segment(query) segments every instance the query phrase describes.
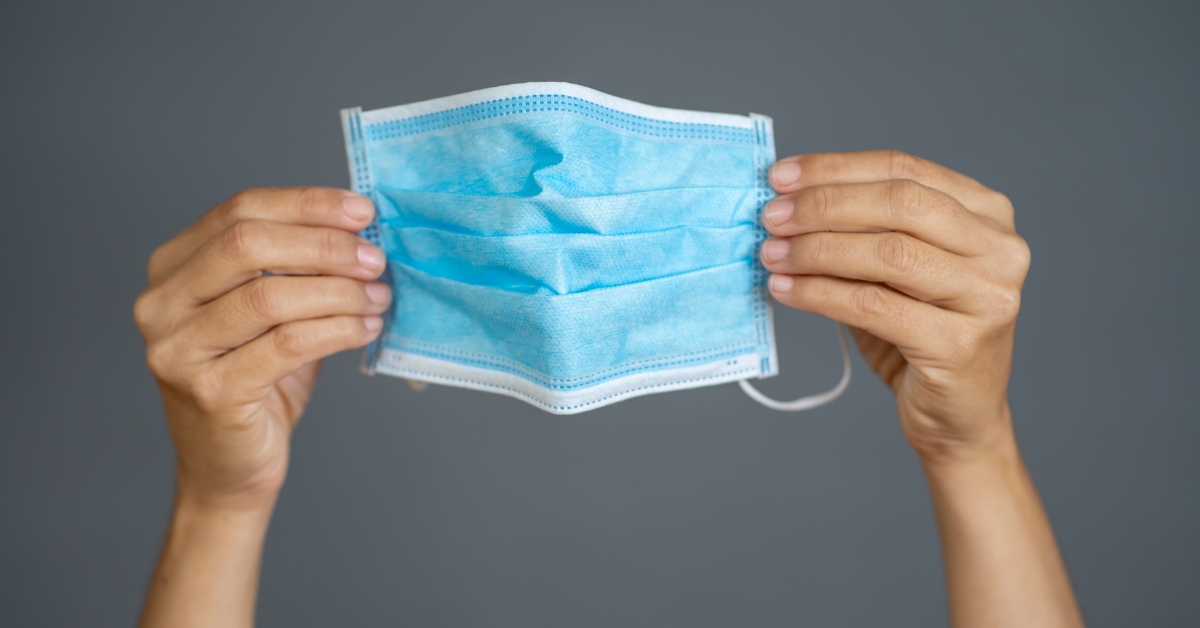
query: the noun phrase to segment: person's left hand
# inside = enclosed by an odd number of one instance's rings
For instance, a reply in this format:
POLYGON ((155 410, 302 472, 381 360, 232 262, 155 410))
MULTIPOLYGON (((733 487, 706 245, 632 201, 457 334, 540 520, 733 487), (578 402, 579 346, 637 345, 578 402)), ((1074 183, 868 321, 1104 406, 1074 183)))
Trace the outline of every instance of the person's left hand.
POLYGON ((761 258, 773 275, 768 285, 777 301, 849 324, 866 361, 894 391, 904 435, 926 463, 951 455, 976 453, 1012 441, 1007 395, 1015 323, 1030 250, 1014 230, 1012 205, 1006 197, 959 173, 897 151, 803 155, 780 160, 771 170, 772 184, 781 195, 763 208, 763 223, 773 236, 762 245, 761 258))

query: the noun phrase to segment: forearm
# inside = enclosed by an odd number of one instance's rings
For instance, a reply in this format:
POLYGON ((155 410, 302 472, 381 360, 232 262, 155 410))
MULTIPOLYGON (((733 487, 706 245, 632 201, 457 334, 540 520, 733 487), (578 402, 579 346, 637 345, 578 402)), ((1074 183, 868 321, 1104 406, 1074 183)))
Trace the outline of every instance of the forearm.
POLYGON ((1004 627, 1080 627, 1083 623, 1049 522, 1010 431, 987 451, 974 455, 923 462, 941 532, 952 625, 958 628, 1004 627))
POLYGON ((202 505, 184 497, 178 497, 172 519, 148 592, 140 624, 141 628, 168 626, 175 628, 220 626, 225 627, 248 627, 253 625, 256 593, 263 544, 274 501, 260 508, 225 509, 202 505))

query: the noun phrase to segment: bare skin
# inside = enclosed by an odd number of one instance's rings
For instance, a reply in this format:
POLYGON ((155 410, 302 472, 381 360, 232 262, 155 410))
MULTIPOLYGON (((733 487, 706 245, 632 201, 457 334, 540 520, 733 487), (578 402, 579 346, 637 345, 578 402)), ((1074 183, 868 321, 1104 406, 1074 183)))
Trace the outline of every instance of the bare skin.
MULTIPOLYGON (((769 286, 778 302, 849 324, 865 358, 895 393, 903 432, 923 464, 939 522, 947 574, 952 624, 958 628, 1083 626, 1047 517, 1017 449, 1007 398, 1014 326, 1030 252, 1015 230, 1009 199, 962 175, 899 152, 872 152, 794 156, 777 162, 770 177, 780 196, 764 209, 764 222, 772 235, 760 252, 772 276, 769 286)), ((148 346, 148 362, 159 383, 178 458, 176 507, 145 603, 141 626, 252 626, 263 538, 287 468, 289 438, 312 391, 323 356, 367 344, 378 334, 391 294, 377 279, 384 269, 383 253, 353 234, 370 223, 374 209, 366 198, 343 191, 319 188, 248 190, 223 203, 151 256, 149 288, 139 297, 134 313, 148 346)))
POLYGON ((765 266, 773 273, 768 285, 778 302, 848 324, 865 359, 894 392, 903 432, 922 463, 932 494, 943 546, 953 627, 1059 627, 1084 625, 1049 523, 1017 448, 1007 396, 1015 323, 1031 253, 1014 229, 1012 206, 1007 197, 942 166, 894 150, 859 153, 805 155, 782 160, 771 169, 772 184, 780 195, 764 208, 764 222, 771 235, 760 251, 765 266))
POLYGON ((147 343, 147 358, 161 391, 177 458, 177 490, 174 514, 144 608, 141 626, 252 626, 262 544, 273 506, 286 474, 290 436, 312 392, 323 356, 368 344, 381 330, 381 315, 390 301, 390 288, 376 281, 385 265, 382 251, 353 234, 370 223, 374 209, 368 199, 340 190, 314 188, 249 190, 234 196, 153 253, 149 266, 149 287, 135 303, 135 317, 147 343))

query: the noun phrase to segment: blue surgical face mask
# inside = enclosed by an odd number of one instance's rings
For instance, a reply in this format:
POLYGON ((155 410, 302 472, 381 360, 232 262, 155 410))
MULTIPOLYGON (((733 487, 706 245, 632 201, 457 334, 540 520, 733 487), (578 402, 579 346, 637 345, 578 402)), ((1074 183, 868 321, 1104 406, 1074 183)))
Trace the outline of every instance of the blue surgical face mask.
POLYGON ((496 88, 376 111, 344 110, 342 116, 354 190, 374 199, 378 219, 362 234, 385 250, 395 298, 382 335, 366 352, 364 369, 410 379, 506 394, 557 414, 578 413, 639 395, 739 381, 750 395, 773 408, 802 409, 832 400, 849 383, 848 353, 842 382, 834 391, 788 404, 765 399, 745 381, 778 373, 772 313, 757 248, 766 235, 759 218, 761 207, 774 196, 766 177, 775 158, 771 118, 758 115, 742 116, 656 108, 565 83, 531 83, 496 88))

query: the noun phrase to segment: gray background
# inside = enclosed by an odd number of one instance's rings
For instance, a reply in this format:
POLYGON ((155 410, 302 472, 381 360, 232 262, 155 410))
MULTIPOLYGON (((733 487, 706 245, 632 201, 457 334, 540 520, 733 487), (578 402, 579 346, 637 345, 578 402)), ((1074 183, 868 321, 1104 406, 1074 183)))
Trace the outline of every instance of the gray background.
MULTIPOLYGON (((1200 433, 1198 389, 1196 172, 1200 164, 1200 22, 1195 3, 1010 2, 968 7, 962 2, 637 2, 312 3, 5 3, 0 12, 1 333, 0 342, 0 624, 7 626, 96 626, 133 624, 171 503, 173 452, 130 310, 152 249, 240 188, 273 185, 348 185, 337 109, 388 106, 512 82, 566 80, 653 105, 774 116, 780 153, 897 147, 958 169, 1009 195, 1034 254, 1019 329, 1011 396, 1024 452, 1045 498, 1091 626, 1194 626, 1200 610, 1200 433)), ((263 626, 385 625, 490 626, 930 626, 947 621, 936 532, 920 468, 900 435, 889 394, 860 361, 848 394, 834 405, 800 415, 774 413, 751 402, 731 385, 640 398, 574 417, 553 417, 513 399, 436 386, 418 395, 398 380, 357 374, 357 353, 333 357, 295 439, 292 468, 267 543, 258 615, 263 626)), ((832 323, 805 314, 779 312, 783 374, 762 388, 782 397, 823 390, 837 380, 838 358, 832 323)))

